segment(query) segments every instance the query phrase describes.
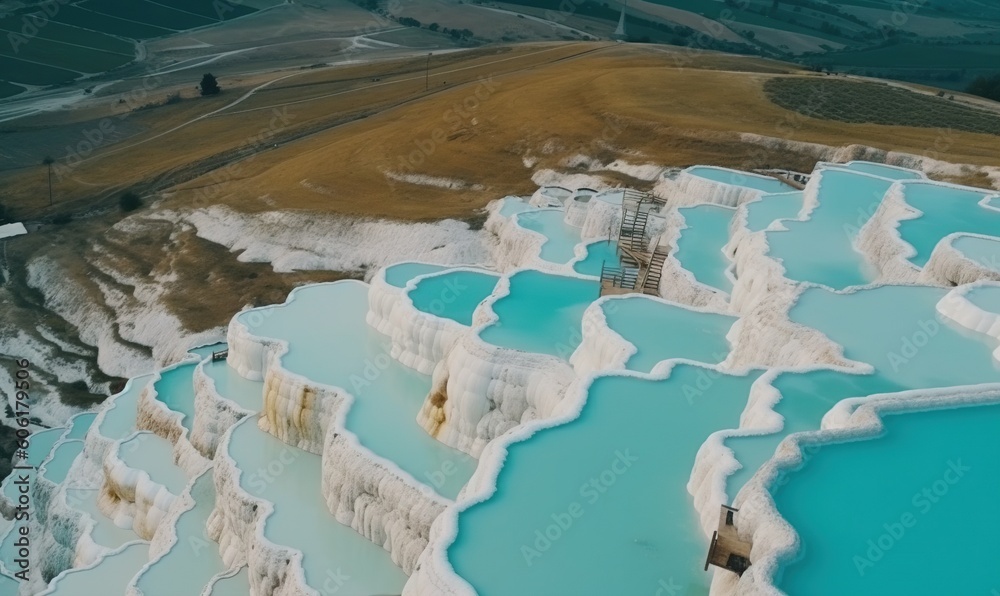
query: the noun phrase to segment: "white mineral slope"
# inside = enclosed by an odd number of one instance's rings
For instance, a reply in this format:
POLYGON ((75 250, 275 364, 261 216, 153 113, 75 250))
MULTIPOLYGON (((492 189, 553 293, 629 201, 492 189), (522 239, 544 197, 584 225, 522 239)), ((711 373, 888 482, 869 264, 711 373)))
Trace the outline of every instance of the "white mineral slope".
POLYGON ((608 326, 606 314, 604 309, 605 305, 625 298, 614 296, 605 296, 590 304, 584 312, 582 320, 582 341, 570 358, 570 362, 579 377, 606 370, 625 369, 626 363, 637 351, 637 347, 608 326))
MULTIPOLYGON (((762 232, 752 233, 746 232, 735 232, 724 249, 733 262, 730 272, 734 283, 728 308, 741 317, 726 335, 733 349, 726 362, 727 366, 734 369, 758 366, 796 368, 820 365, 850 367, 856 365, 843 357, 842 348, 814 329, 791 322, 787 315, 803 290, 811 284, 798 284, 786 278, 784 269, 779 262, 770 256, 766 235, 762 232)), ((804 191, 803 205, 797 220, 807 220, 818 203, 817 198, 821 180, 821 176, 813 176, 804 191)), ((739 217, 739 210, 735 221, 745 226, 745 217, 739 217)), ((770 229, 779 229, 780 220, 770 229)))
POLYGON ((190 444, 201 456, 209 460, 213 460, 222 435, 232 426, 245 417, 256 413, 219 394, 214 380, 203 369, 210 360, 206 359, 195 366, 193 380, 195 395, 195 414, 190 435, 190 444))
POLYGON ((477 457, 490 441, 518 425, 534 419, 549 417, 576 377, 571 366, 555 356, 521 351, 492 345, 481 339, 478 332, 499 320, 491 305, 510 293, 510 277, 519 271, 515 270, 500 279, 491 295, 477 309, 474 315, 472 328, 466 331, 434 371, 431 390, 418 415, 417 422, 432 436, 442 443, 477 457))
POLYGON ((233 251, 242 251, 237 259, 244 262, 269 262, 277 272, 324 269, 338 271, 354 271, 414 258, 431 262, 487 263, 490 257, 483 244, 481 231, 471 231, 466 223, 450 220, 433 223, 403 223, 284 211, 271 211, 255 214, 243 214, 219 205, 184 213, 164 212, 164 217, 189 223, 196 228, 198 236, 226 247, 233 251))
MULTIPOLYGON (((760 198, 764 191, 743 186, 710 180, 691 173, 690 168, 679 173, 675 179, 661 178, 654 188, 654 194, 666 200, 671 207, 679 207, 703 203, 709 203, 732 207, 760 198)), ((735 180, 744 177, 762 178, 762 176, 745 172, 720 168, 731 172, 735 180)))
POLYGON ((43 589, 48 580, 72 566, 75 558, 75 546, 82 532, 81 513, 66 506, 65 497, 65 486, 54 482, 45 476, 45 468, 52 463, 52 457, 61 448, 80 441, 59 440, 49 456, 39 469, 31 486, 31 516, 29 520, 30 552, 31 566, 28 577, 28 581, 22 588, 22 593, 36 593, 43 589))
MULTIPOLYGON (((791 140, 786 137, 780 138, 748 133, 740 133, 739 137, 742 142, 756 145, 775 150, 789 150, 814 157, 819 161, 842 163, 853 161, 865 161, 890 165, 920 171, 926 174, 941 176, 959 176, 979 172, 987 174, 995 187, 1000 189, 1000 168, 989 166, 979 166, 946 162, 939 158, 947 154, 947 145, 951 142, 946 133, 925 153, 921 155, 892 151, 856 144, 837 147, 791 140)), ((793 121, 778 125, 785 128, 795 125, 793 121)))
POLYGON ((857 238, 857 246, 880 273, 878 280, 887 283, 915 283, 921 278, 921 269, 906 259, 917 254, 913 247, 902 239, 898 231, 899 222, 921 217, 924 213, 906 204, 905 199, 906 183, 897 182, 887 192, 873 215, 861 229, 857 238))
POLYGON ((970 258, 955 248, 953 242, 961 237, 974 237, 994 240, 993 237, 976 234, 954 233, 942 239, 935 248, 920 275, 920 282, 930 285, 958 286, 973 283, 980 280, 989 280, 1000 281, 1000 262, 980 262, 970 258))
MULTIPOLYGON (((456 321, 417 310, 408 294, 421 280, 446 273, 437 272, 412 278, 403 289, 385 282, 385 269, 380 269, 371 281, 368 295, 369 307, 365 322, 392 339, 391 356, 399 362, 424 374, 431 375, 436 365, 452 348, 467 328, 456 321)), ((481 268, 455 267, 445 272, 466 271, 483 272, 481 268)))
POLYGON ((98 367, 108 375, 123 377, 131 377, 154 368, 154 361, 150 355, 120 341, 115 335, 116 321, 113 314, 105 307, 95 304, 82 288, 69 281, 70 277, 64 274, 56 261, 46 256, 32 258, 27 264, 28 284, 42 293, 45 298, 46 308, 58 314, 77 329, 81 341, 98 349, 98 367))
MULTIPOLYGON (((776 595, 783 594, 774 584, 775 576, 782 564, 795 558, 800 547, 798 535, 777 510, 769 489, 783 470, 793 469, 803 464, 805 453, 814 445, 874 438, 883 431, 881 413, 997 403, 1000 399, 1000 385, 979 385, 972 389, 951 388, 902 392, 885 396, 869 396, 864 404, 853 400, 857 406, 847 418, 834 425, 829 415, 824 419, 823 430, 792 434, 783 440, 773 458, 763 465, 742 490, 733 505, 739 509, 738 527, 741 537, 754 545, 751 554, 752 566, 741 577, 728 573, 718 573, 714 575, 711 594, 761 595, 776 595)), ((846 412, 848 404, 841 403, 841 408, 846 412)))
MULTIPOLYGON (((389 551, 392 561, 406 572, 411 571, 429 536, 430 524, 449 501, 445 499, 390 461, 376 455, 360 444, 356 436, 345 428, 345 418, 355 398, 347 389, 321 384, 289 371, 282 366, 281 359, 288 349, 288 343, 253 335, 255 315, 266 317, 283 304, 254 310, 232 319, 229 336, 229 358, 232 365, 246 377, 265 375, 264 407, 259 424, 261 429, 290 445, 322 456, 322 488, 327 505, 337 520, 349 526, 373 542, 389 551)), ((245 553, 253 536, 245 527, 245 513, 222 512, 216 518, 229 520, 226 548, 235 548, 234 552, 245 553)), ((217 474, 226 480, 217 482, 222 510, 230 507, 223 495, 232 493, 226 467, 217 463, 217 474)), ((291 292, 284 305, 295 300, 296 289, 291 292)), ((348 280, 334 283, 366 285, 360 282, 348 280)), ((248 502, 244 499, 236 502, 241 507, 248 502)), ((228 565, 239 559, 226 559, 228 565)))
POLYGON ((83 455, 78 461, 78 466, 69 473, 84 488, 99 488, 103 478, 103 470, 104 462, 110 450, 115 447, 116 442, 130 435, 136 430, 135 423, 139 397, 146 385, 152 381, 153 375, 142 375, 128 380, 124 388, 118 393, 110 397, 103 403, 85 437, 83 455), (101 429, 105 426, 119 426, 123 433, 119 436, 106 436, 101 429), (121 420, 132 419, 132 424, 123 424, 121 420))
MULTIPOLYGON (((1000 313, 987 311, 969 300, 967 296, 970 292, 980 288, 992 288, 1000 286, 997 282, 984 280, 955 288, 937 303, 936 309, 940 314, 974 332, 986 335, 1000 341, 1000 313)), ((993 351, 994 360, 1000 361, 1000 346, 993 351)))
POLYGON ((184 360, 159 370, 148 385, 141 392, 137 406, 136 429, 149 431, 170 442, 173 447, 175 462, 190 476, 198 475, 210 465, 210 461, 195 448, 190 441, 189 432, 182 422, 185 414, 171 409, 163 402, 157 399, 157 390, 155 385, 165 372, 201 361, 199 356, 190 356, 184 360))
POLYGON ((130 451, 154 447, 143 443, 163 441, 161 437, 147 431, 137 433, 128 439, 116 443, 116 448, 110 450, 105 461, 104 470, 105 479, 98 503, 100 510, 120 527, 131 527, 138 536, 146 540, 152 539, 161 523, 175 503, 179 495, 172 492, 169 488, 153 477, 151 471, 131 467, 122 458, 123 449, 130 451))
MULTIPOLYGON (((581 227, 581 237, 585 240, 592 240, 613 238, 617 236, 620 227, 622 210, 621 205, 603 200, 598 196, 589 202, 585 218, 581 227)), ((605 191, 611 193, 616 191, 605 191)))
POLYGON ((728 308, 728 294, 722 291, 699 282, 691 271, 685 269, 675 255, 678 249, 678 242, 683 231, 688 228, 684 217, 678 209, 671 209, 665 219, 665 229, 659 240, 659 244, 668 246, 668 254, 663 266, 659 289, 660 295, 668 300, 690 306, 710 308, 717 310, 724 310, 728 308))

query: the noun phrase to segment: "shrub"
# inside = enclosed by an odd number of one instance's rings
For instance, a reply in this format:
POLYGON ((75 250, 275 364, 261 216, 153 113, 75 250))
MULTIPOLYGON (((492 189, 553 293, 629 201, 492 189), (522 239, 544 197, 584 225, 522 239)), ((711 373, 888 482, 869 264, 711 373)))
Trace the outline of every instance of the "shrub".
POLYGON ((130 191, 121 195, 119 199, 119 207, 122 212, 130 212, 142 207, 142 201, 139 195, 130 191))

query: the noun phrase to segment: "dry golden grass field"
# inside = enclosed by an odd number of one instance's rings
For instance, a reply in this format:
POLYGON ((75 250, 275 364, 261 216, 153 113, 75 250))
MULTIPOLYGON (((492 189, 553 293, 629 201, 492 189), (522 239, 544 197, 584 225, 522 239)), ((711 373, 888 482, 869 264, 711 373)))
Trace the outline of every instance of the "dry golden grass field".
MULTIPOLYGON (((937 150, 944 161, 999 166, 995 136, 953 132, 943 141, 937 129, 843 123, 800 116, 768 101, 761 84, 772 76, 816 76, 786 64, 718 54, 687 53, 656 46, 597 43, 552 44, 489 47, 432 56, 428 78, 424 80, 425 56, 357 66, 272 73, 272 84, 258 88, 269 76, 250 78, 243 87, 228 86, 224 95, 134 112, 125 116, 146 129, 144 133, 94 152, 88 159, 57 176, 55 209, 81 209, 103 197, 106 201, 123 190, 172 191, 166 205, 175 208, 221 202, 243 211, 290 208, 413 220, 466 217, 494 197, 533 189, 524 157, 539 159, 535 167, 558 167, 566 157, 582 152, 607 162, 615 158, 677 166, 706 163, 747 168, 768 166, 809 169, 815 159, 791 149, 769 150, 739 141, 738 132, 834 146, 856 144, 919 154, 937 150), (453 190, 399 181, 400 173, 455 179, 470 186, 453 190)), ((48 212, 45 170, 41 166, 0 173, 8 207, 28 218, 48 212)))

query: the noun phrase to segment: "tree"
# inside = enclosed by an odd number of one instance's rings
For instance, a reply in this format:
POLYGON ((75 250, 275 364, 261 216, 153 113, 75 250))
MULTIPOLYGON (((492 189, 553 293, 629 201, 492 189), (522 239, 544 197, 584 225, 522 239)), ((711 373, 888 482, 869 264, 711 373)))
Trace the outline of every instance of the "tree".
POLYGON ((54 158, 50 156, 45 156, 42 161, 42 165, 47 166, 48 172, 48 179, 49 201, 49 206, 52 206, 53 202, 52 179, 52 166, 55 162, 54 158))
POLYGON ((201 96, 208 96, 220 93, 221 89, 215 77, 210 73, 204 74, 200 84, 201 96))
POLYGON ((142 206, 142 201, 138 194, 129 190, 120 196, 119 201, 119 206, 122 212, 130 212, 135 210, 142 206))
POLYGON ((987 98, 996 101, 1000 101, 1000 72, 990 76, 986 74, 975 79, 966 89, 967 93, 987 98))

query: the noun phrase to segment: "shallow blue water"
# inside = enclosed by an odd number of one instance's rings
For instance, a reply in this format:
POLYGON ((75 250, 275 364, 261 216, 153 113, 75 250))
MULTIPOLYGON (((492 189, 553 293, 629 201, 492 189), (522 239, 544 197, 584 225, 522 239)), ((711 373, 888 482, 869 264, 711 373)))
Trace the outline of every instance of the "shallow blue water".
POLYGON ((801 470, 788 472, 773 492, 778 511, 795 527, 803 544, 797 560, 785 567, 776 584, 788 594, 989 594, 1000 581, 1000 567, 970 563, 992 548, 994 535, 1000 528, 1000 517, 994 514, 996 494, 1000 491, 1000 443, 1000 406, 982 406, 948 410, 886 415, 884 434, 871 440, 814 446, 801 470), (823 513, 850 512, 850 523, 844 523, 844 516, 823 513))
POLYGON ((711 364, 723 362, 731 349, 725 336, 738 318, 725 315, 701 312, 639 296, 606 301, 602 306, 608 326, 637 348, 626 364, 628 369, 648 373, 658 362, 672 358, 685 358, 711 364))
POLYGON ((521 212, 534 210, 536 208, 518 197, 507 197, 501 200, 502 202, 499 213, 505 217, 510 217, 521 212))
POLYGON ((261 411, 263 403, 263 393, 264 385, 263 381, 252 381, 243 377, 224 360, 204 362, 203 369, 207 376, 213 380, 217 393, 221 396, 234 402, 241 407, 254 412, 261 411))
POLYGON ((725 272, 731 263, 722 250, 729 238, 729 225, 736 210, 711 204, 705 204, 692 207, 677 209, 685 219, 686 228, 682 230, 677 242, 678 247, 674 255, 684 269, 690 271, 698 282, 728 293, 733 287, 725 272))
POLYGON ((120 440, 131 434, 135 428, 137 405, 138 400, 143 390, 152 379, 152 375, 144 375, 129 380, 126 388, 116 396, 113 408, 107 409, 98 430, 102 436, 112 440, 120 440))
POLYGON ((770 255, 781 260, 786 271, 785 276, 792 280, 822 284, 837 289, 868 283, 873 276, 862 254, 855 250, 853 244, 862 226, 870 219, 893 182, 840 169, 829 169, 816 174, 820 176, 819 204, 812 212, 809 220, 783 222, 787 230, 766 232, 770 255))
POLYGON ((79 596, 87 594, 124 594, 128 583, 146 562, 148 558, 149 543, 132 543, 119 552, 105 556, 95 567, 70 571, 62 575, 51 584, 50 590, 43 593, 70 596, 79 596))
POLYGON ((174 462, 173 447, 170 442, 148 431, 141 431, 131 438, 121 443, 118 454, 123 463, 131 469, 145 471, 155 483, 162 485, 172 494, 179 495, 183 492, 188 480, 187 476, 174 462))
POLYGON ((912 183, 905 186, 904 197, 906 203, 925 214, 918 218, 901 221, 898 228, 901 238, 915 249, 916 254, 909 259, 911 263, 921 267, 926 264, 939 241, 949 234, 959 232, 993 235, 1000 234, 1000 212, 978 205, 983 199, 993 193, 987 191, 937 185, 928 183, 912 183))
POLYGON ((459 513, 457 538, 447 551, 456 572, 484 596, 499 594, 656 594, 669 587, 681 594, 707 593, 710 576, 702 570, 708 539, 701 531, 686 485, 698 448, 713 431, 737 425, 749 386, 757 376, 737 377, 715 374, 695 366, 679 365, 668 380, 651 380, 617 376, 600 377, 592 384, 579 419, 544 431, 511 446, 492 498, 459 513))
POLYGON ((67 475, 78 455, 82 452, 84 444, 81 440, 67 440, 57 445, 47 460, 42 464, 41 473, 44 478, 56 484, 60 484, 65 480, 67 475))
POLYGON ((97 414, 92 412, 88 412, 75 415, 70 420, 70 427, 64 437, 66 440, 82 440, 86 435, 97 414))
POLYGON ((795 218, 802 207, 803 199, 803 191, 763 195, 762 199, 747 204, 747 227, 752 232, 763 231, 773 222, 779 219, 795 218))
POLYGON ((164 404, 171 410, 182 414, 181 424, 190 432, 194 421, 195 411, 194 403, 195 397, 193 378, 194 367, 197 363, 192 361, 161 372, 161 378, 153 383, 157 394, 156 399, 164 404))
POLYGON ((694 166, 686 170, 689 174, 717 182, 759 190, 768 193, 779 193, 791 191, 796 189, 775 178, 711 166, 694 166))
POLYGON ((250 589, 248 571, 248 567, 243 567, 236 575, 218 580, 213 587, 210 596, 244 596, 250 593, 250 589))
MULTIPOLYGON (((996 271, 1000 271, 1000 238, 985 238, 973 236, 960 236, 953 241, 952 246, 968 258, 984 267, 992 269, 996 271)), ((1000 235, 1000 228, 994 231, 1000 235)))
POLYGON ((874 175, 894 180, 917 180, 925 178, 920 173, 912 170, 898 168, 883 164, 860 161, 853 161, 845 164, 841 164, 841 166, 851 170, 874 175))
POLYGON ((518 350, 552 355, 567 360, 582 340, 581 325, 583 312, 592 301, 598 298, 599 282, 593 279, 584 279, 544 273, 534 270, 516 272, 510 279, 510 294, 498 299, 493 305, 493 311, 498 315, 499 320, 483 329, 479 335, 484 341, 502 347, 518 350))
POLYGON ((177 540, 163 556, 152 564, 137 580, 136 586, 144 596, 169 596, 175 594, 199 594, 215 575, 227 569, 219 554, 219 546, 208 536, 207 523, 216 501, 216 497, 212 474, 211 469, 196 479, 190 493, 195 502, 195 507, 180 514, 176 523, 176 534, 177 540))
POLYGON ((346 281, 305 287, 297 290, 290 304, 273 310, 254 331, 257 335, 289 341, 290 347, 281 364, 288 370, 320 383, 343 388, 356 398, 346 417, 346 427, 356 434, 362 445, 397 465, 447 498, 453 498, 471 475, 476 463, 470 456, 446 446, 427 434, 414 420, 430 388, 430 377, 406 367, 390 356, 391 344, 389 337, 379 333, 365 322, 368 305, 368 286, 359 282, 346 281), (326 312, 329 316, 317 318, 316 312, 326 312), (330 304, 337 304, 336 311, 329 308, 330 304), (440 474, 446 468, 450 474, 440 474))
POLYGON ((553 263, 564 264, 572 260, 575 256, 574 247, 581 241, 579 229, 569 225, 564 222, 565 213, 561 210, 544 209, 540 210, 520 213, 516 218, 516 223, 523 228, 542 234, 546 239, 542 245, 539 258, 553 263))
POLYGON ((989 285, 975 288, 967 292, 965 296, 972 304, 987 312, 1000 314, 1000 285, 989 285))
POLYGON ((726 439, 726 443, 744 466, 727 483, 727 494, 732 498, 764 461, 770 458, 781 439, 793 432, 819 429, 824 414, 842 399, 918 389, 1000 382, 1000 368, 991 355, 998 342, 984 335, 973 333, 940 316, 934 307, 949 291, 942 288, 911 286, 887 286, 841 295, 819 288, 807 289, 790 312, 791 320, 817 329, 842 345, 848 358, 874 365, 874 374, 860 375, 824 370, 801 373, 783 373, 773 383, 783 397, 774 409, 784 417, 784 427, 779 433, 765 436, 726 439))
POLYGON ((499 279, 499 275, 480 271, 467 271, 463 270, 446 272, 422 279, 408 295, 417 310, 437 316, 450 319, 467 326, 471 325, 474 311, 483 300, 490 295, 499 279))
POLYGON ((66 501, 71 507, 87 513, 95 523, 91 536, 96 543, 110 549, 116 549, 127 542, 137 540, 138 536, 130 529, 122 528, 117 526, 98 509, 97 502, 101 489, 66 489, 66 501))
POLYGON ((306 582, 317 590, 336 588, 338 596, 369 596, 375 594, 399 594, 407 577, 393 564, 388 552, 345 525, 338 523, 327 508, 321 488, 321 457, 292 447, 258 429, 255 417, 246 417, 233 429, 228 451, 243 472, 239 479, 240 486, 254 497, 274 503, 274 510, 266 519, 264 535, 273 542, 301 550, 304 554, 302 561, 306 582), (345 575, 349 577, 350 581, 334 583, 345 575))
POLYGON ((412 279, 418 276, 441 271, 448 267, 441 265, 413 262, 403 262, 386 267, 384 275, 387 283, 395 287, 402 288, 412 279))
POLYGON ((617 252, 617 243, 603 240, 586 244, 587 252, 586 257, 574 264, 573 268, 575 272, 585 275, 600 276, 601 271, 603 266, 612 267, 619 267, 620 263, 617 252))

